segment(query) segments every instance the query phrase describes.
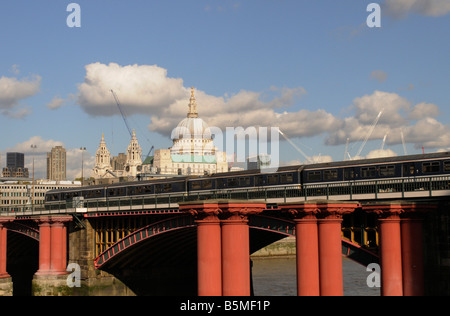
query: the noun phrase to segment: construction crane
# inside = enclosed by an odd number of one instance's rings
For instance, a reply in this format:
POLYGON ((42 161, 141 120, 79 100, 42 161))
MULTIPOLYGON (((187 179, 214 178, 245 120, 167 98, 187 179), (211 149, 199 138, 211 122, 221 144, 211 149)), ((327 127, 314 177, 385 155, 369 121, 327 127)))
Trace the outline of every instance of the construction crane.
POLYGON ((141 161, 144 162, 145 162, 150 155, 154 148, 154 146, 151 146, 151 147, 146 157, 144 157, 146 158, 141 161))
POLYGON ((368 140, 372 134, 376 126, 384 111, 384 109, 381 111, 380 111, 377 117, 374 121, 370 129, 368 134, 367 134, 365 139, 358 152, 356 155, 357 156, 359 156, 360 155, 368 140))
MULTIPOLYGON (((115 92, 111 89, 110 91, 112 94, 115 100, 120 112, 123 119, 131 137, 133 137, 133 134, 131 129, 128 123, 125 113, 124 113, 118 97, 115 92)), ((150 155, 154 148, 152 145, 146 157, 141 161, 145 161, 150 155)))
POLYGON ((292 146, 306 159, 308 163, 313 163, 313 160, 308 156, 294 143, 280 130, 278 130, 279 132, 292 146))
POLYGON ((123 119, 128 130, 130 135, 131 138, 132 136, 132 131, 129 126, 127 120, 127 119, 121 107, 121 105, 117 96, 113 90, 112 89, 110 90, 116 102, 123 119))

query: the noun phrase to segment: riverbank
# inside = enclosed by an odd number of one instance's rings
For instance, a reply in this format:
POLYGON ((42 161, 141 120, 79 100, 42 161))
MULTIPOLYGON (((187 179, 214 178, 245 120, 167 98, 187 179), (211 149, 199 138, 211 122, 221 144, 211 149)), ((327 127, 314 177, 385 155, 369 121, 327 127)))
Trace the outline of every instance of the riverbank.
POLYGON ((295 257, 296 253, 296 241, 295 237, 286 237, 286 238, 271 244, 266 247, 259 250, 251 255, 251 259, 258 259, 279 258, 291 258, 295 257))

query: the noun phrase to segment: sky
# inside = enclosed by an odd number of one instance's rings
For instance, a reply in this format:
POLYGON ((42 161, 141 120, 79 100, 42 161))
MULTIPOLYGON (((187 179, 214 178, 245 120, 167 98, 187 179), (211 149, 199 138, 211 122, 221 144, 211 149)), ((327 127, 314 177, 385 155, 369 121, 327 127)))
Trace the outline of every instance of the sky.
POLYGON ((0 166, 5 167, 6 152, 24 152, 29 170, 34 157, 37 177, 46 177, 46 154, 53 146, 62 145, 67 149, 68 179, 81 176, 82 147, 85 174, 89 174, 103 133, 112 156, 125 151, 131 138, 110 89, 117 94, 129 127, 135 130, 145 158, 151 148, 169 148, 172 144, 170 133, 187 114, 191 86, 195 88, 199 116, 210 125, 224 130, 228 127, 278 127, 290 141, 280 136, 279 152, 282 164, 301 163, 308 161, 339 161, 349 158, 412 154, 450 150, 450 0, 381 0, 377 1, 331 0, 223 0, 109 1, 3 0, 0 5, 0 166), (380 11, 367 10, 370 3, 378 3, 380 11), (380 27, 369 27, 367 18, 380 23, 380 27), (80 10, 70 7, 71 2, 77 4, 80 10))

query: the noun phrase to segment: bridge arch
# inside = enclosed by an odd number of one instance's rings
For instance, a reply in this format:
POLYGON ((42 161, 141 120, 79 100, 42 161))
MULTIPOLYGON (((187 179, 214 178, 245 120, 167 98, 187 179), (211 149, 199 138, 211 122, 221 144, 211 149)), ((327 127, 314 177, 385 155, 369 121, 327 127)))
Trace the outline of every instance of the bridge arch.
MULTIPOLYGON (((95 269, 101 269, 108 265, 115 258, 122 255, 129 250, 151 238, 170 233, 180 235, 189 233, 192 234, 196 226, 193 215, 182 215, 163 220, 149 225, 138 230, 125 237, 100 254, 94 261, 95 269)), ((295 236, 295 224, 293 220, 284 219, 263 215, 254 215, 250 217, 249 225, 251 232, 258 231, 268 232, 273 234, 266 234, 264 238, 254 238, 251 243, 251 253, 255 252, 271 243, 288 236, 295 236)), ((377 255, 364 249, 360 246, 345 239, 342 239, 342 254, 359 263, 366 266, 370 263, 377 262, 379 260, 377 255)), ((195 236, 190 236, 190 239, 195 238, 195 236)))
POLYGON ((8 231, 12 231, 33 239, 37 241, 39 241, 39 230, 33 227, 17 222, 9 222, 6 227, 8 231))
MULTIPOLYGON (((296 236, 295 231, 295 222, 291 220, 263 215, 255 215, 250 218, 249 226, 252 228, 266 231, 280 234, 286 236, 296 236)), ((363 248, 359 245, 352 242, 342 237, 342 254, 347 257, 365 266, 371 263, 378 263, 379 259, 378 255, 363 248)), ((263 248, 261 246, 257 249, 263 248)))
POLYGON ((174 217, 150 224, 132 233, 120 240, 102 253, 94 260, 95 268, 98 269, 102 269, 112 261, 112 259, 118 256, 151 238, 164 234, 173 233, 179 230, 190 228, 194 228, 195 225, 193 217, 188 215, 174 217))

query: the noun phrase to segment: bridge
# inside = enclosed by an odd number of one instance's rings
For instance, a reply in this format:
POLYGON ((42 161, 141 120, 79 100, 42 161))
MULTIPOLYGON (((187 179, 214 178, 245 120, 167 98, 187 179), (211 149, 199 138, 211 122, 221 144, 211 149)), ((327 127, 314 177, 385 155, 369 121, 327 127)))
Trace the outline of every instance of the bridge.
POLYGON ((207 191, 190 195, 180 194, 111 197, 100 201, 76 203, 70 200, 52 207, 42 208, 28 205, 0 207, 0 294, 7 295, 21 291, 35 295, 94 295, 102 288, 103 294, 120 295, 205 295, 222 296, 251 295, 250 254, 286 236, 296 236, 297 276, 297 295, 343 295, 341 255, 347 256, 365 266, 371 263, 379 263, 381 267, 381 295, 404 295, 449 294, 449 233, 448 198, 450 194, 450 177, 409 178, 355 182, 350 181, 327 184, 234 190, 207 191), (66 265, 74 263, 80 267, 81 287, 68 287, 66 265))

